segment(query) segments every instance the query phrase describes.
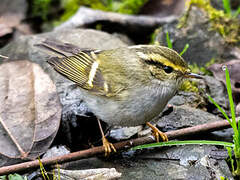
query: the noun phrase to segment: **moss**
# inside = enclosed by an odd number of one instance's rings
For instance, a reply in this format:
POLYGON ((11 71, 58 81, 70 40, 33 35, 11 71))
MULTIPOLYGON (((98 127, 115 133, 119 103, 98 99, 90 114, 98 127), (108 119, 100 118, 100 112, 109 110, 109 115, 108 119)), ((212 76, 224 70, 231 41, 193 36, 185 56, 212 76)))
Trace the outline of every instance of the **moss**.
POLYGON ((195 6, 202 9, 206 12, 210 22, 211 26, 211 30, 215 30, 216 31, 224 38, 226 42, 234 44, 238 44, 240 41, 240 22, 238 18, 231 14, 227 13, 226 13, 222 10, 218 10, 212 7, 210 1, 211 0, 188 0, 186 6, 187 4, 187 10, 185 14, 181 19, 178 27, 180 28, 186 25, 187 20, 192 6, 195 6))
MULTIPOLYGON (((216 63, 215 58, 213 58, 203 66, 199 66, 195 63, 191 65, 189 65, 190 68, 192 72, 197 74, 212 75, 211 70, 210 72, 207 68, 211 65, 215 63, 216 63)), ((187 80, 183 82, 180 88, 181 91, 194 92, 199 92, 198 87, 198 83, 195 81, 187 80)))
POLYGON ((193 73, 198 73, 196 74, 202 73, 206 75, 212 75, 212 74, 207 68, 211 65, 215 63, 216 63, 215 58, 213 58, 203 66, 198 66, 196 63, 189 65, 190 68, 193 73))
POLYGON ((79 4, 78 0, 65 0, 62 2, 62 6, 63 6, 65 10, 64 9, 64 14, 61 16, 60 21, 63 22, 70 18, 78 9, 79 8, 79 4))
POLYGON ((196 81, 186 80, 184 80, 179 89, 180 91, 191 92, 199 92, 198 89, 198 83, 196 81))
POLYGON ((105 11, 110 11, 119 13, 130 14, 137 14, 139 11, 144 5, 148 0, 63 0, 63 3, 64 13, 60 19, 61 22, 65 21, 68 19, 77 11, 80 6, 86 6, 95 9, 97 9, 105 11))
POLYGON ((47 17, 49 10, 51 2, 51 0, 32 0, 32 16, 35 17, 40 17, 44 20, 47 20, 47 17))
POLYGON ((142 7, 149 1, 147 0, 123 0, 120 4, 118 9, 116 9, 116 12, 120 13, 129 14, 137 14, 141 8, 142 7))

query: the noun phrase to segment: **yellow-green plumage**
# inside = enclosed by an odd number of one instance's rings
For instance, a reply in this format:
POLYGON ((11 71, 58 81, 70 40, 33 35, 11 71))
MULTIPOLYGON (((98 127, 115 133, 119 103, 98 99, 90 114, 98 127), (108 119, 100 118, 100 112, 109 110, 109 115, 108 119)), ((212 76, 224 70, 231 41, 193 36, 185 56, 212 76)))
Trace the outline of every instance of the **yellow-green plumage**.
MULTIPOLYGON (((71 44, 58 44, 52 41, 45 41, 41 45, 63 56, 64 57, 55 57, 48 60, 55 70, 74 82, 78 84, 81 90, 82 97, 96 117, 104 121, 110 125, 127 126, 133 126, 140 125, 145 123, 152 128, 156 140, 159 141, 159 136, 165 141, 167 141, 167 136, 149 123, 147 123, 160 114, 168 102, 175 94, 182 80, 189 77, 198 77, 195 75, 191 74, 186 62, 174 51, 166 47, 150 45, 142 45, 126 47, 109 50, 98 51, 92 50, 83 50, 71 44)), ((113 145, 106 140, 102 130, 102 138, 106 153, 110 153, 112 149, 116 151, 113 145)))
MULTIPOLYGON (((77 47, 73 47, 74 51, 70 56, 66 56, 63 52, 59 53, 65 56, 61 58, 53 58, 47 61, 54 67, 54 69, 79 85, 82 90, 84 99, 89 107, 97 117, 111 125, 132 126, 143 124, 151 120, 161 112, 169 100, 173 97, 177 90, 181 81, 190 71, 185 61, 174 51, 166 47, 151 45, 140 45, 108 50, 98 51, 92 50, 76 51, 77 47)), ((65 47, 56 45, 54 48, 50 48, 55 50, 60 47, 71 53, 69 46, 65 47)), ((49 48, 49 44, 44 44, 49 48)))

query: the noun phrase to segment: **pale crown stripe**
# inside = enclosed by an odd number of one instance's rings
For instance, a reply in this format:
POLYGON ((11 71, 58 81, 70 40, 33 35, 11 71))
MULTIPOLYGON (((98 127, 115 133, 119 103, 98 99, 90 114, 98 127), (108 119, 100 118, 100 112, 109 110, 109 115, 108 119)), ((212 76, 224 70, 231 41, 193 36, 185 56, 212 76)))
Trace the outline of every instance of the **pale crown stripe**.
POLYGON ((145 60, 149 59, 149 56, 144 53, 140 52, 136 52, 139 57, 145 60))

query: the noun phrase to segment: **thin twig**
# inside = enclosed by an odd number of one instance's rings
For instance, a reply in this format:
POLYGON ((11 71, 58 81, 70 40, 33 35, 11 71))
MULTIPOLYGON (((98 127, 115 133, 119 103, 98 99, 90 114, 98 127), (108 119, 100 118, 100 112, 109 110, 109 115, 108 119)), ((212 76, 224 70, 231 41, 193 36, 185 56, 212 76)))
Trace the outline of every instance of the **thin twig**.
MULTIPOLYGON (((194 134, 209 132, 223 129, 227 128, 231 127, 230 126, 228 122, 224 120, 225 121, 219 121, 211 123, 208 123, 178 130, 166 132, 167 135, 169 139, 173 139, 194 134)), ((59 164, 62 163, 76 160, 83 159, 95 156, 99 154, 104 154, 104 149, 101 145, 100 147, 96 147, 89 149, 71 153, 65 155, 42 159, 41 161, 44 166, 49 165, 59 164)), ((35 161, 31 161, 4 167, 0 168, 0 175, 8 174, 10 173, 17 172, 30 169, 37 168, 39 167, 39 160, 33 160, 35 161)), ((148 143, 153 143, 154 139, 150 136, 146 137, 144 137, 126 141, 120 142, 114 144, 114 147, 118 150, 128 149, 134 146, 140 145, 148 143)))

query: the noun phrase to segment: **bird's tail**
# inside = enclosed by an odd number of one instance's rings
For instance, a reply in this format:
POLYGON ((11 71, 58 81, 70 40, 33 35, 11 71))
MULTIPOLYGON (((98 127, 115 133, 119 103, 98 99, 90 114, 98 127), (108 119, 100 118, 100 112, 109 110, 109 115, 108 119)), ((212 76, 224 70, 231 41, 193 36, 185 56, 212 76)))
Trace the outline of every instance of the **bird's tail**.
POLYGON ((55 54, 59 57, 66 57, 71 56, 80 52, 82 49, 72 44, 68 43, 64 43, 60 41, 51 39, 47 39, 42 42, 38 44, 35 44, 35 46, 42 48, 51 52, 55 54))

